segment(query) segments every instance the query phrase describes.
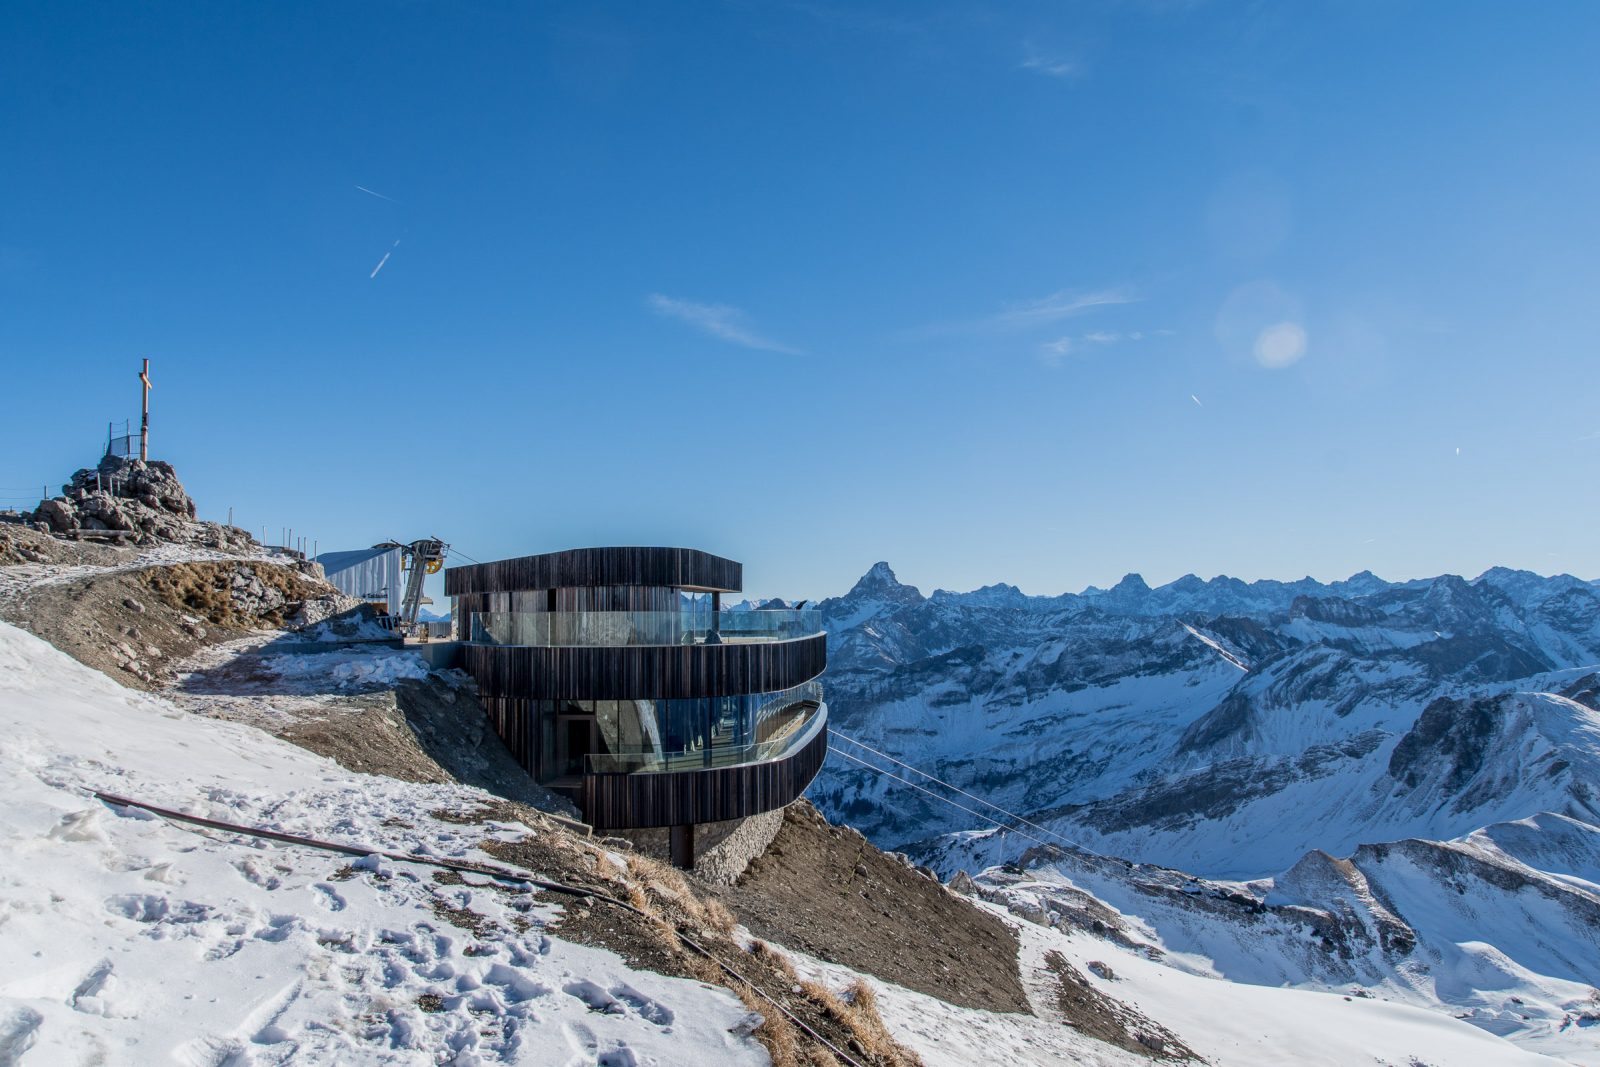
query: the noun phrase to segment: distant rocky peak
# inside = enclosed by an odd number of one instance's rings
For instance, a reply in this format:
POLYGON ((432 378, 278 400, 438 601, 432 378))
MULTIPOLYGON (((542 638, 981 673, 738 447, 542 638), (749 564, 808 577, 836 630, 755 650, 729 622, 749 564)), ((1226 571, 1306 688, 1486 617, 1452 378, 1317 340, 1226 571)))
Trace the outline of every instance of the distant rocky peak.
POLYGON ((1136 572, 1131 572, 1122 578, 1113 589, 1112 592, 1148 592, 1150 588, 1140 574, 1136 572))
POLYGON ((847 598, 863 598, 870 597, 898 601, 919 601, 923 598, 917 588, 900 583, 889 563, 880 561, 872 566, 847 594, 847 598))
POLYGON ((873 565, 856 584, 854 591, 891 586, 896 586, 900 584, 890 564, 885 561, 880 561, 873 565))
POLYGON ((1364 569, 1342 582, 1336 582, 1331 586, 1348 596, 1365 596, 1388 589, 1391 584, 1373 573, 1370 569, 1364 569))

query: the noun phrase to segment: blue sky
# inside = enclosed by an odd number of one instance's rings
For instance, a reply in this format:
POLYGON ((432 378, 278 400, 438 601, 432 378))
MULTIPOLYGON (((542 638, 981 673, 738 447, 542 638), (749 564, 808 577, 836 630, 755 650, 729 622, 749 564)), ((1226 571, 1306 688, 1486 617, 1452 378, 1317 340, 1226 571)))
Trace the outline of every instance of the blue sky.
POLYGON ((589 544, 686 543, 742 559, 754 593, 813 596, 841 592, 879 558, 925 590, 1007 581, 1048 594, 1141 572, 1153 584, 1184 574, 1339 578, 1366 567, 1392 579, 1509 565, 1596 578, 1600 191, 1600 9, 1591 4, 912 3, 59 5, 15 2, 0 10, 0 346, 6 381, 0 491, 11 496, 90 462, 107 420, 137 416, 137 360, 153 359, 154 453, 175 463, 207 516, 314 535, 324 549, 437 533, 477 560, 589 544))

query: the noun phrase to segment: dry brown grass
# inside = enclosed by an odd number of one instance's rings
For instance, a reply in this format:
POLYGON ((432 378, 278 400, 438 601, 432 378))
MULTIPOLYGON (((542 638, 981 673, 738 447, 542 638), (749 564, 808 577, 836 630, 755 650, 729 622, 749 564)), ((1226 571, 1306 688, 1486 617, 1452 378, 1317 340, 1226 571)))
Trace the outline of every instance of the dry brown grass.
POLYGON ((699 897, 678 869, 651 857, 640 854, 633 854, 628 857, 629 873, 642 884, 655 899, 667 906, 681 909, 696 927, 729 935, 737 924, 736 917, 718 900, 699 897))
POLYGON ((758 940, 747 947, 733 935, 737 920, 724 905, 705 896, 675 868, 647 856, 627 852, 622 867, 601 848, 560 831, 538 832, 520 842, 486 841, 485 851, 513 864, 626 901, 638 913, 624 913, 603 903, 571 905, 551 933, 618 952, 634 965, 728 989, 764 1021, 751 1034, 766 1048, 776 1067, 841 1067, 842 1061, 829 1052, 825 1040, 862 1067, 918 1067, 920 1060, 887 1037, 868 997, 857 1003, 799 979, 786 954, 758 940))
POLYGON ((844 994, 845 1011, 844 1022, 869 1055, 885 1061, 892 1062, 899 1048, 883 1021, 878 1011, 876 994, 869 984, 858 978, 847 987, 844 994))
MULTIPOLYGON (((748 1010, 761 1015, 764 1021, 756 1033, 771 1057, 774 1067, 801 1067, 800 1052, 801 1046, 799 1029, 748 986, 741 983, 733 983, 733 989, 748 1010)), ((718 984, 729 984, 725 978, 718 984)))
POLYGON ((327 591, 288 568, 266 563, 237 564, 204 562, 155 567, 142 572, 151 591, 170 607, 204 617, 213 625, 246 628, 283 625, 286 612, 292 612, 303 601, 327 591), (237 611, 231 593, 233 576, 247 566, 262 583, 281 592, 286 600, 284 607, 259 616, 244 616, 237 611))

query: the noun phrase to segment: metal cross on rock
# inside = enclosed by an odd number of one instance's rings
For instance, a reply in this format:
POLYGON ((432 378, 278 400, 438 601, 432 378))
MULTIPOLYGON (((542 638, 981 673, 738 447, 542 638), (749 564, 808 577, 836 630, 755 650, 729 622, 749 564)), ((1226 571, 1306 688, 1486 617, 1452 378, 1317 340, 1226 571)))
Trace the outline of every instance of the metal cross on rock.
POLYGON ((149 377, 149 359, 144 359, 139 377, 143 387, 142 392, 142 411, 140 445, 140 460, 148 463, 149 390, 153 387, 149 377))

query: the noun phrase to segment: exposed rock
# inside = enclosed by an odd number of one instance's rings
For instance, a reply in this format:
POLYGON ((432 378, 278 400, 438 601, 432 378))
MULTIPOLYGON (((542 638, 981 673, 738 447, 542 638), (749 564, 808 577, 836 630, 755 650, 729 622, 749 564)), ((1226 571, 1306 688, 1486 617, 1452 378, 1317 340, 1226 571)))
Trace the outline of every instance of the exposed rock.
POLYGON ((1427 705, 1413 728, 1398 742, 1391 756, 1388 768, 1389 774, 1414 789, 1428 771, 1447 764, 1450 768, 1445 785, 1455 792, 1480 769, 1489 743, 1505 713, 1505 700, 1498 696, 1464 701, 1442 696, 1427 705))
POLYGON ((248 549, 257 544, 247 532, 236 527, 196 520, 196 507, 179 481, 172 466, 165 462, 107 456, 94 468, 79 469, 64 486, 60 496, 42 501, 34 511, 20 518, 59 535, 78 531, 124 533, 137 543, 167 542, 200 545, 221 549, 248 549))

